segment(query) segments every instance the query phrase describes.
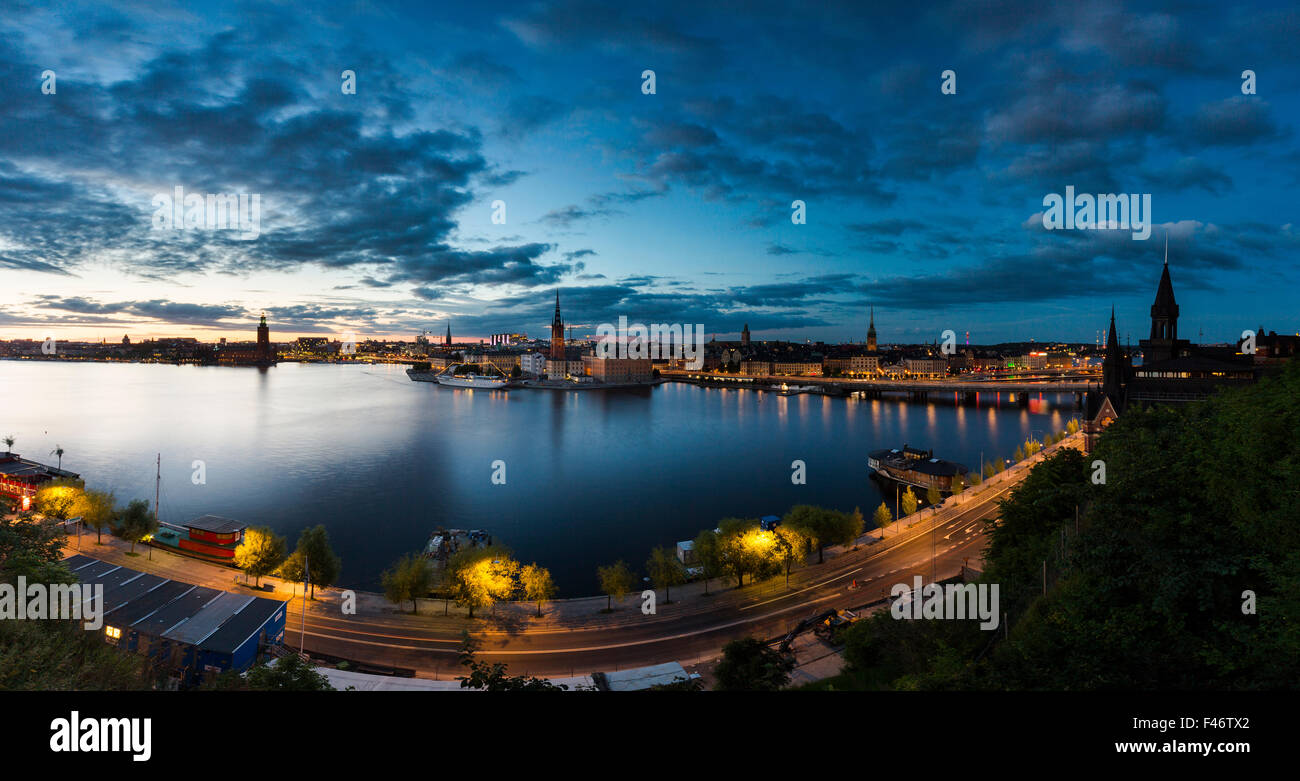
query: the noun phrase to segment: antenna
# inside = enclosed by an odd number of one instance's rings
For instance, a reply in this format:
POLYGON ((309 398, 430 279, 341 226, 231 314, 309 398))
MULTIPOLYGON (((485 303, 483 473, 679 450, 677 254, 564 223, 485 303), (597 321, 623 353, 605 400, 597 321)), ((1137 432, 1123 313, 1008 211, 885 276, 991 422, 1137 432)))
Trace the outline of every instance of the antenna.
POLYGON ((1165 250, 1164 265, 1167 266, 1168 264, 1168 233, 1166 229, 1165 234, 1165 250))

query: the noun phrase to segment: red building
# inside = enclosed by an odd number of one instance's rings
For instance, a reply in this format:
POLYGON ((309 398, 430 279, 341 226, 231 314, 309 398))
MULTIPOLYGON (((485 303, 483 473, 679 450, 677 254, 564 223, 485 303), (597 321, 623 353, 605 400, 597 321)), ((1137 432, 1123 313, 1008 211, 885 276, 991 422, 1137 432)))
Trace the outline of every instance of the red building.
POLYGON ((0 494, 17 499, 21 510, 29 510, 36 494, 44 484, 57 479, 71 480, 77 483, 81 482, 79 474, 25 459, 18 454, 10 452, 0 453, 0 494))
POLYGON ((242 542, 247 525, 241 522, 213 515, 205 515, 182 525, 162 524, 152 540, 153 544, 177 552, 220 563, 233 564, 235 550, 242 542))

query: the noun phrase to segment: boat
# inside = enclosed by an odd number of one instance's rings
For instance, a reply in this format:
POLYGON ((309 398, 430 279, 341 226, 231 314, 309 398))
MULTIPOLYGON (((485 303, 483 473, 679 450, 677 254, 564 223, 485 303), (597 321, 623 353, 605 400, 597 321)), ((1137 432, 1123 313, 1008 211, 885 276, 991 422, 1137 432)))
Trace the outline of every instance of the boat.
POLYGON ((457 369, 471 365, 469 364, 451 364, 433 378, 438 384, 452 387, 494 389, 504 388, 511 383, 511 379, 497 367, 489 361, 487 365, 497 370, 498 374, 494 375, 481 374, 475 371, 457 373, 457 369))
POLYGON ((942 492, 951 493, 953 480, 958 475, 965 476, 969 471, 966 466, 959 463, 934 457, 933 450, 914 449, 905 444, 902 449, 884 449, 873 451, 868 455, 868 467, 882 476, 904 484, 924 489, 935 488, 942 492))

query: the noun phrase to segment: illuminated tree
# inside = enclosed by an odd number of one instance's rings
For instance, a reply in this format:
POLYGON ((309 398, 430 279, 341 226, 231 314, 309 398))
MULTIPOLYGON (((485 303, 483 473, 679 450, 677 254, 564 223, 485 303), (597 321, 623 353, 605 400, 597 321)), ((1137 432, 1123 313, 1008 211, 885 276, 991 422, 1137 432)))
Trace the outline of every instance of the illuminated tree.
POLYGON ((309 570, 306 574, 310 584, 311 596, 314 600, 314 587, 327 588, 337 582, 341 569, 341 561, 331 548, 327 531, 322 524, 301 531, 295 553, 301 553, 309 570))
POLYGON ((918 498, 915 494, 911 486, 908 486, 901 496, 901 510, 903 516, 907 516, 916 512, 918 505, 918 498))
POLYGON ((965 475, 961 474, 955 474, 952 480, 951 487, 951 492, 953 495, 960 494, 965 489, 966 483, 965 475))
POLYGON ((943 498, 941 492, 935 486, 929 486, 926 491, 926 502, 930 505, 931 509, 937 511, 938 505, 942 502, 943 498))
POLYGON ((1026 456, 1023 446, 1018 446, 1014 452, 1012 457, 1013 461, 1017 463, 1024 460, 1026 456))
POLYGON ((469 608, 469 617, 473 618, 474 609, 494 606, 497 602, 510 598, 517 589, 521 568, 519 562, 512 558, 508 551, 498 545, 463 550, 453 556, 447 566, 450 590, 454 601, 469 608))
POLYGON ((785 572, 786 586, 789 587, 789 576, 792 568, 804 562, 812 547, 812 540, 801 530, 792 526, 787 526, 783 524, 774 530, 775 538, 775 553, 785 572))
POLYGON ((877 527, 884 529, 890 525, 894 520, 892 513, 885 502, 883 501, 873 514, 873 520, 877 527))
POLYGON ((620 602, 635 586, 635 577, 624 561, 620 560, 611 565, 598 567, 598 577, 602 591, 607 594, 607 605, 606 612, 612 611, 612 598, 619 598, 620 602))
POLYGON ((523 567, 520 577, 525 598, 536 603, 538 617, 542 617, 541 604, 553 598, 557 592, 556 586, 549 570, 534 563, 523 567))
POLYGON ((110 527, 117 517, 117 511, 114 493, 90 490, 81 492, 74 505, 73 512, 82 518, 85 525, 95 529, 97 536, 96 544, 102 543, 102 531, 110 527))
POLYGON ((745 575, 750 575, 755 580, 775 575, 780 568, 775 545, 775 533, 761 530, 757 519, 728 518, 721 521, 719 540, 723 570, 736 578, 738 588, 743 587, 745 575))
POLYGON ((1080 428, 1080 425, 1077 419, 1072 419, 1068 422, 1066 430, 1068 434, 1072 435, 1078 432, 1080 428))
POLYGON ((646 561, 646 570, 654 586, 665 590, 665 604, 671 604, 670 587, 685 582, 686 577, 685 568, 676 556, 674 551, 664 547, 657 547, 652 550, 650 558, 646 561))
POLYGON ((65 521, 73 516, 82 492, 81 486, 73 481, 65 479, 57 479, 44 484, 36 493, 32 507, 38 513, 53 520, 65 521))

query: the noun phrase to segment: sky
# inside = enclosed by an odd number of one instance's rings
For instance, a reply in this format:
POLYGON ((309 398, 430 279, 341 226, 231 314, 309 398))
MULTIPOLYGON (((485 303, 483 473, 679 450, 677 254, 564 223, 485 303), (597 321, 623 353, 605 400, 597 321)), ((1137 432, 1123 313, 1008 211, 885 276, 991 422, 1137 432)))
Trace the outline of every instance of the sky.
POLYGON ((946 329, 972 341, 1098 341, 1115 305, 1121 337, 1144 338, 1166 248, 1181 313, 1180 337, 1231 342, 1246 328, 1300 331, 1300 145, 1300 12, 1293 4, 956 2, 920 3, 654 2, 245 4, 10 3, 0 27, 0 338, 116 339, 174 336, 250 339, 263 311, 276 341, 309 335, 410 339, 424 330, 471 340, 506 331, 547 338, 556 289, 576 336, 617 321, 695 324, 725 340, 748 324, 756 339, 864 341, 871 306, 881 343, 933 342, 946 329), (1070 186, 1078 193, 1150 195, 1152 232, 1044 228, 1044 198, 1070 186), (261 210, 257 237, 203 225, 160 227, 157 196, 184 193, 257 195, 261 210), (355 73, 355 94, 345 94, 343 71, 355 73))

